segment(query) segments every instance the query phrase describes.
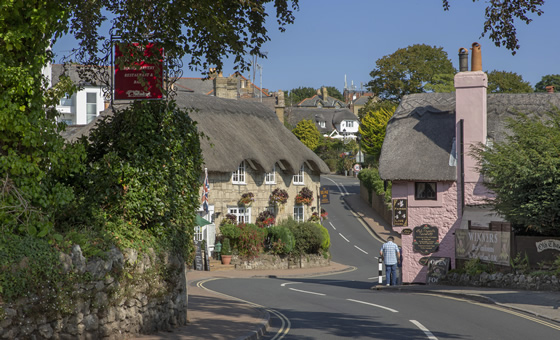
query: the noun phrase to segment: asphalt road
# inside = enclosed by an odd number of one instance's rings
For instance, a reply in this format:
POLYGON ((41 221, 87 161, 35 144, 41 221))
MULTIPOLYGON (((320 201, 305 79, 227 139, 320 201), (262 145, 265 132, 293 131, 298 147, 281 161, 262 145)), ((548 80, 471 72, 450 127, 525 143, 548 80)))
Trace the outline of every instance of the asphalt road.
POLYGON ((204 286, 212 290, 263 306, 271 313, 271 328, 265 338, 277 340, 284 339, 338 339, 342 338, 361 339, 525 339, 529 338, 558 339, 560 332, 539 323, 539 319, 506 310, 494 305, 487 305, 459 299, 414 293, 400 293, 370 289, 377 281, 378 266, 377 257, 381 244, 353 214, 342 199, 342 194, 357 193, 358 184, 356 179, 334 176, 324 176, 321 184, 329 186, 330 204, 324 207, 330 216, 324 223, 331 235, 331 252, 333 261, 355 267, 348 272, 300 279, 265 278, 239 279, 223 279, 206 282, 204 286))

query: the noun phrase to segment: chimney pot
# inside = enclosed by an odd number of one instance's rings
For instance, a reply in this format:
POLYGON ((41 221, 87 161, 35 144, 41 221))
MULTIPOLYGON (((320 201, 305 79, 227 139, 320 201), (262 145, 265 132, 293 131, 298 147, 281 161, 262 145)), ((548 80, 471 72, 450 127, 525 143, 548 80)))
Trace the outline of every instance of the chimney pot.
POLYGON ((462 47, 462 48, 459 49, 459 70, 460 72, 464 72, 468 71, 468 51, 467 49, 462 47))
POLYGON ((549 85, 545 87, 548 94, 549 93, 554 93, 554 91, 555 87, 553 85, 549 85))
POLYGON ((472 45, 472 51, 473 51, 471 63, 471 71, 482 71, 481 58, 481 47, 479 43, 475 42, 472 45))

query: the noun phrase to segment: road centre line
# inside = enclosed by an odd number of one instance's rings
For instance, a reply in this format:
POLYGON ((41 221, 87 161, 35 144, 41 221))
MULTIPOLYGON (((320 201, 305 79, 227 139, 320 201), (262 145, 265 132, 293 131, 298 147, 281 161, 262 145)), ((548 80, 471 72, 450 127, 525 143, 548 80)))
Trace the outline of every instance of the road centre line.
POLYGON ((387 307, 375 304, 362 301, 352 299, 348 299, 346 300, 350 301, 363 304, 372 306, 383 309, 387 310, 394 313, 398 313, 398 311, 394 309, 387 307))
POLYGON ((293 288, 288 288, 291 290, 304 293, 316 295, 325 296, 326 294, 319 293, 307 291, 295 289, 293 288))
POLYGON ((429 340, 438 340, 438 338, 433 335, 427 328, 417 321, 415 320, 408 320, 412 323, 425 333, 429 340))
POLYGON ((329 223, 334 230, 336 230, 336 228, 330 221, 329 223))
POLYGON ((339 234, 342 238, 348 242, 350 242, 345 236, 344 238, 344 234, 343 236, 340 232, 339 234))
POLYGON ((358 247, 358 246, 355 245, 353 246, 362 252, 366 254, 367 254, 369 253, 365 251, 358 247))

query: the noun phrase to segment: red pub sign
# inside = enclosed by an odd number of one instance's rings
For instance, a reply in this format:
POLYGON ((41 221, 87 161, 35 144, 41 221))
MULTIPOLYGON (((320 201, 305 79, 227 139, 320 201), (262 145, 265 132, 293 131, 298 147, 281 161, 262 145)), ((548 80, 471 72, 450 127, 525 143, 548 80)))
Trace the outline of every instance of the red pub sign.
POLYGON ((119 65, 119 59, 123 57, 123 51, 121 51, 118 44, 115 45, 115 75, 114 79, 115 89, 115 99, 160 99, 164 96, 162 95, 163 77, 163 49, 156 47, 154 43, 150 43, 143 47, 139 43, 129 44, 131 52, 132 60, 128 65, 119 65), (146 59, 150 59, 154 60, 154 53, 158 61, 155 63, 147 62, 146 59))

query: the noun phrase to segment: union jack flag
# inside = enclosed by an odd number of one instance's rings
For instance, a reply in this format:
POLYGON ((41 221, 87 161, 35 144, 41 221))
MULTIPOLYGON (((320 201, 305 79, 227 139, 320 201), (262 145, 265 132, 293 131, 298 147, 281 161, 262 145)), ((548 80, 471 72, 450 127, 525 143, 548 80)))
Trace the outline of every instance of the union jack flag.
POLYGON ((203 210, 208 214, 209 210, 208 201, 210 188, 208 179, 208 175, 207 168, 205 168, 205 178, 203 186, 203 190, 202 199, 203 210))

